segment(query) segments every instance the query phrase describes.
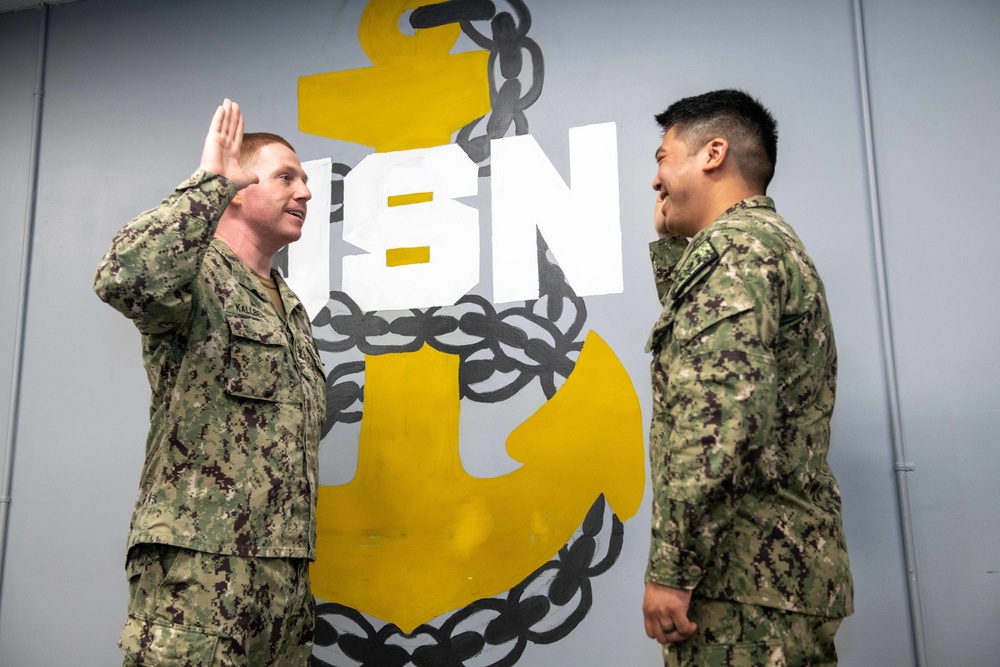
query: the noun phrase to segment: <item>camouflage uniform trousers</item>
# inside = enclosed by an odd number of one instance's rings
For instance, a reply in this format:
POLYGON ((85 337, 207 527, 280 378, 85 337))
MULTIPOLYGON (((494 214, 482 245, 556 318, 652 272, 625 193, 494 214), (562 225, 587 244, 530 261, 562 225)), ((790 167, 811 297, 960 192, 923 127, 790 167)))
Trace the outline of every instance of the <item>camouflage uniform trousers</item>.
POLYGON ((701 599, 694 597, 689 610, 689 618, 699 626, 695 634, 684 642, 664 645, 665 667, 835 667, 837 663, 834 636, 842 619, 807 615, 771 608, 725 601, 701 599))
POLYGON ((303 667, 309 664, 315 619, 315 602, 310 590, 307 561, 303 559, 251 558, 212 554, 166 545, 144 544, 132 548, 127 563, 130 602, 128 620, 118 643, 126 655, 123 666, 218 667, 303 667))

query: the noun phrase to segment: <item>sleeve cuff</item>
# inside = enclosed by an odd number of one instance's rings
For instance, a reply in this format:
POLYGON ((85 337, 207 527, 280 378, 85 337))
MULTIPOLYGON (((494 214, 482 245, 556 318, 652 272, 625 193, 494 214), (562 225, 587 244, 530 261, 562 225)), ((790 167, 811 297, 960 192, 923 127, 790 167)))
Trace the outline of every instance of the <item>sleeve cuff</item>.
POLYGON ((658 297, 662 303, 673 282, 674 269, 688 247, 688 240, 680 236, 672 235, 660 239, 650 244, 649 248, 653 271, 658 297))
POLYGON ((168 204, 186 195, 203 201, 221 214, 228 206, 237 193, 237 189, 234 183, 226 177, 200 168, 187 179, 179 184, 172 195, 162 203, 168 204))
POLYGON ((694 589, 701 580, 704 574, 703 569, 696 561, 696 556, 692 553, 678 549, 671 545, 657 542, 654 538, 650 551, 650 555, 645 578, 646 581, 672 588, 689 590, 694 589))
POLYGON ((649 244, 650 256, 655 269, 672 269, 680 259, 688 246, 688 240, 684 237, 676 235, 670 235, 649 244))
POLYGON ((207 192, 218 192, 220 196, 230 199, 236 194, 236 188, 232 181, 224 176, 212 172, 205 169, 200 168, 191 175, 191 176, 176 187, 176 191, 180 191, 197 188, 207 192))

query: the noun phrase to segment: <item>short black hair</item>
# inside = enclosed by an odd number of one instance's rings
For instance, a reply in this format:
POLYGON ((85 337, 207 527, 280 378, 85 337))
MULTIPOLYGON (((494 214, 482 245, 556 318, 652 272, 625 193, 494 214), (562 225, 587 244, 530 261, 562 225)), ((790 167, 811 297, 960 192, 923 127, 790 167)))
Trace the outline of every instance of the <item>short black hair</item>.
POLYGON ((672 104, 654 118, 665 134, 672 128, 676 128, 677 137, 682 140, 695 152, 714 138, 721 137, 729 142, 729 150, 747 184, 764 192, 774 175, 777 150, 777 124, 771 113, 757 100, 742 90, 724 89, 682 99, 672 104))

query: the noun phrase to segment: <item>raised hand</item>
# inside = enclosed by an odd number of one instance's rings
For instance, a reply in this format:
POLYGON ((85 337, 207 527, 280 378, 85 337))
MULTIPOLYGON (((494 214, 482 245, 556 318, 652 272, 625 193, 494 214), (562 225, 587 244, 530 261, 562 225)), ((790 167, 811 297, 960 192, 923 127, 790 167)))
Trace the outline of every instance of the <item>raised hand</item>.
POLYGON ((258 178, 255 174, 245 171, 239 162, 244 126, 244 121, 238 105, 227 98, 214 114, 204 145, 200 167, 204 169, 225 177, 234 182, 238 190, 258 182, 258 178))

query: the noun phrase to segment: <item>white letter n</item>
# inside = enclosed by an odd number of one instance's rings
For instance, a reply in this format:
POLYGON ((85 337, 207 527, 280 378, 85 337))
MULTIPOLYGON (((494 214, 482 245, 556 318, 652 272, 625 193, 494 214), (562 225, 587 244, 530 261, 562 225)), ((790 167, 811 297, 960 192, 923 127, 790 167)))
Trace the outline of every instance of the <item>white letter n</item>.
POLYGON ((569 129, 571 188, 567 186, 530 134, 491 141, 493 283, 495 304, 539 298, 536 228, 540 231, 571 286, 578 296, 621 293, 623 286, 616 133, 614 122, 569 129))

